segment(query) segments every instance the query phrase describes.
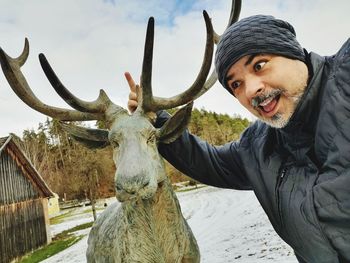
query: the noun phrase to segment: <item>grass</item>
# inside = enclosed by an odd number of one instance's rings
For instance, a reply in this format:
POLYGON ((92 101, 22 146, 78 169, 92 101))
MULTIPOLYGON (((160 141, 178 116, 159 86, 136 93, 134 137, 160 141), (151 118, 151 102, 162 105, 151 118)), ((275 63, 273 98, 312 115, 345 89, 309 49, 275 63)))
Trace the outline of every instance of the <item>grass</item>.
POLYGON ((89 222, 69 229, 62 232, 55 236, 50 244, 37 250, 21 259, 18 263, 35 263, 40 262, 62 251, 76 243, 82 239, 84 235, 77 236, 73 234, 74 232, 88 228, 92 226, 93 222, 89 222))
MULTIPOLYGON (((69 211, 63 214, 61 214, 57 216, 50 218, 50 225, 53 225, 58 224, 63 222, 67 217, 75 215, 74 212, 75 211, 74 209, 70 209, 69 211)), ((92 208, 90 207, 80 212, 82 214, 92 213, 92 208)), ((96 211, 104 210, 106 208, 104 207, 96 207, 96 211)))
MULTIPOLYGON (((85 209, 82 213, 92 213, 92 208, 87 208, 89 209, 85 209)), ((96 211, 100 211, 105 209, 105 207, 96 207, 96 209, 95 207, 96 211)))
POLYGON ((72 210, 69 211, 63 214, 50 218, 50 225, 58 224, 62 222, 64 218, 69 216, 72 212, 72 210))
POLYGON ((73 233, 77 231, 82 230, 87 228, 92 227, 93 223, 94 222, 90 222, 88 223, 82 224, 69 229, 62 232, 56 235, 53 239, 53 241, 57 240, 64 239, 67 237, 71 236, 72 234, 73 233))
POLYGON ((176 192, 185 192, 194 190, 206 187, 206 185, 200 185, 196 187, 195 186, 190 188, 187 188, 176 190, 176 192))
POLYGON ((60 240, 54 241, 48 245, 42 248, 35 251, 28 256, 27 256, 18 262, 21 263, 35 263, 40 262, 54 255, 67 248, 71 246, 82 239, 84 235, 79 235, 81 236, 72 236, 63 240, 60 240))

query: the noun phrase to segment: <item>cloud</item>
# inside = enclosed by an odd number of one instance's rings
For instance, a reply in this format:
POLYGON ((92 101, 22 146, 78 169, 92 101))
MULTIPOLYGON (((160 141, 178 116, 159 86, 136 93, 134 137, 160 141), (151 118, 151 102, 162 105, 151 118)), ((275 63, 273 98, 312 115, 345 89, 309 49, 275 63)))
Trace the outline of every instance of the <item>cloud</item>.
MULTIPOLYGON (((155 95, 167 97, 175 95, 191 85, 199 70, 204 52, 205 28, 201 10, 205 8, 210 14, 214 27, 218 33, 223 32, 229 15, 230 1, 218 0, 188 1, 168 1, 152 0, 148 1, 132 0, 97 1, 93 0, 61 1, 15 1, 6 0, 1 3, 2 14, 0 21, 0 46, 10 55, 14 57, 19 55, 23 47, 24 37, 29 37, 31 49, 28 60, 22 69, 33 91, 45 103, 61 107, 68 107, 51 87, 40 67, 37 55, 43 51, 61 80, 75 95, 85 100, 95 100, 99 89, 103 88, 116 103, 125 106, 127 101, 128 88, 123 76, 124 71, 130 71, 137 80, 141 72, 143 48, 147 21, 148 16, 154 16, 156 21, 152 87, 155 95)), ((347 0, 339 0, 331 4, 324 0, 303 1, 299 0, 270 0, 266 1, 247 0, 243 2, 241 17, 260 13, 273 15, 291 22, 296 30, 298 39, 308 50, 327 55, 335 53, 350 35, 350 18, 347 13, 350 5, 347 0)), ((4 76, 0 73, 0 136, 5 136, 10 132, 15 132, 20 135, 23 129, 36 128, 39 122, 45 121, 45 116, 32 110, 19 99, 10 88, 4 76)), ((232 114, 237 113, 250 119, 253 117, 235 101, 220 85, 216 84, 210 91, 195 102, 195 107, 204 107, 209 110, 232 114)))

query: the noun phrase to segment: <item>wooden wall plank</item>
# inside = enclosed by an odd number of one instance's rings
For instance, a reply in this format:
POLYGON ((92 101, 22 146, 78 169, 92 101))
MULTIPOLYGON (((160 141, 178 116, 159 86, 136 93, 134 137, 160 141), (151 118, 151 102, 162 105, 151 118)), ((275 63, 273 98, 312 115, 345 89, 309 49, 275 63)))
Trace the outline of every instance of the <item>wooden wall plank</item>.
POLYGON ((25 200, 29 200, 39 198, 40 194, 33 185, 31 181, 28 180, 26 176, 23 175, 23 170, 17 164, 7 153, 1 155, 0 162, 0 179, 1 183, 0 190, 0 204, 9 204, 17 202, 21 202, 25 200))
POLYGON ((0 262, 10 262, 12 259, 20 256, 47 243, 47 239, 44 214, 43 207, 41 198, 40 199, 13 204, 2 206, 0 206, 0 262))
POLYGON ((0 156, 0 262, 9 262, 13 259, 23 255, 37 248, 46 244, 48 240, 48 236, 46 232, 45 216, 42 197, 32 183, 23 173, 23 167, 19 167, 19 162, 16 162, 7 152, 3 152, 0 156))

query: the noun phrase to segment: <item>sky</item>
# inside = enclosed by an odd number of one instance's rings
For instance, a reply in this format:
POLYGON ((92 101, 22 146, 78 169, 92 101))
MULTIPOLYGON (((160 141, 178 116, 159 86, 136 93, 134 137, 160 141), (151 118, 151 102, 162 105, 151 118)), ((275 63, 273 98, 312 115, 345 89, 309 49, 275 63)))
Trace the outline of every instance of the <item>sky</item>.
MULTIPOLYGON (((22 70, 31 88, 38 98, 47 104, 58 107, 69 108, 65 102, 57 95, 46 78, 39 63, 38 54, 44 53, 63 84, 74 94, 83 100, 92 101, 96 99, 100 88, 104 89, 113 102, 126 108, 129 89, 124 77, 124 72, 129 71, 138 81, 141 71, 145 34, 148 18, 152 15, 155 19, 155 39, 152 82, 154 96, 169 97, 177 94, 188 88, 196 77, 203 59, 205 40, 205 26, 201 11, 206 9, 211 18, 215 31, 220 34, 224 31, 228 20, 231 0, 147 0, 78 0, 74 1, 64 0, 57 1, 23 0, 0 0, 1 15, 0 20, 0 46, 10 57, 17 57, 22 51, 25 37, 29 38, 30 50, 29 57, 22 70)), ((325 0, 243 0, 241 14, 241 18, 257 14, 267 14, 289 21, 295 28, 299 42, 308 50, 324 55, 333 55, 350 36, 350 17, 348 13, 350 2, 346 0, 329 1, 325 0)), ((32 109, 21 101, 10 88, 2 72, 0 72, 0 137, 13 133, 21 136, 24 129, 36 129, 40 123, 46 121, 46 116, 32 109)), ((253 116, 245 109, 217 83, 205 94, 195 101, 195 107, 231 115, 237 114, 254 121, 253 116)))

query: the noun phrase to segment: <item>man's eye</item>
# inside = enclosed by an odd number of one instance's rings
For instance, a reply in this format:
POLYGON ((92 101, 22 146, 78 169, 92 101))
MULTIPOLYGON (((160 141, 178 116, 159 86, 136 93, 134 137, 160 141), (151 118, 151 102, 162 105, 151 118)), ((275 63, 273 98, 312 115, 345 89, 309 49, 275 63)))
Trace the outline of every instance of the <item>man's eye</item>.
POLYGON ((231 83, 231 89, 234 90, 238 88, 241 84, 241 82, 239 81, 235 81, 231 83))
POLYGON ((254 70, 256 71, 259 71, 265 66, 266 62, 267 61, 261 61, 257 62, 254 66, 254 70))

